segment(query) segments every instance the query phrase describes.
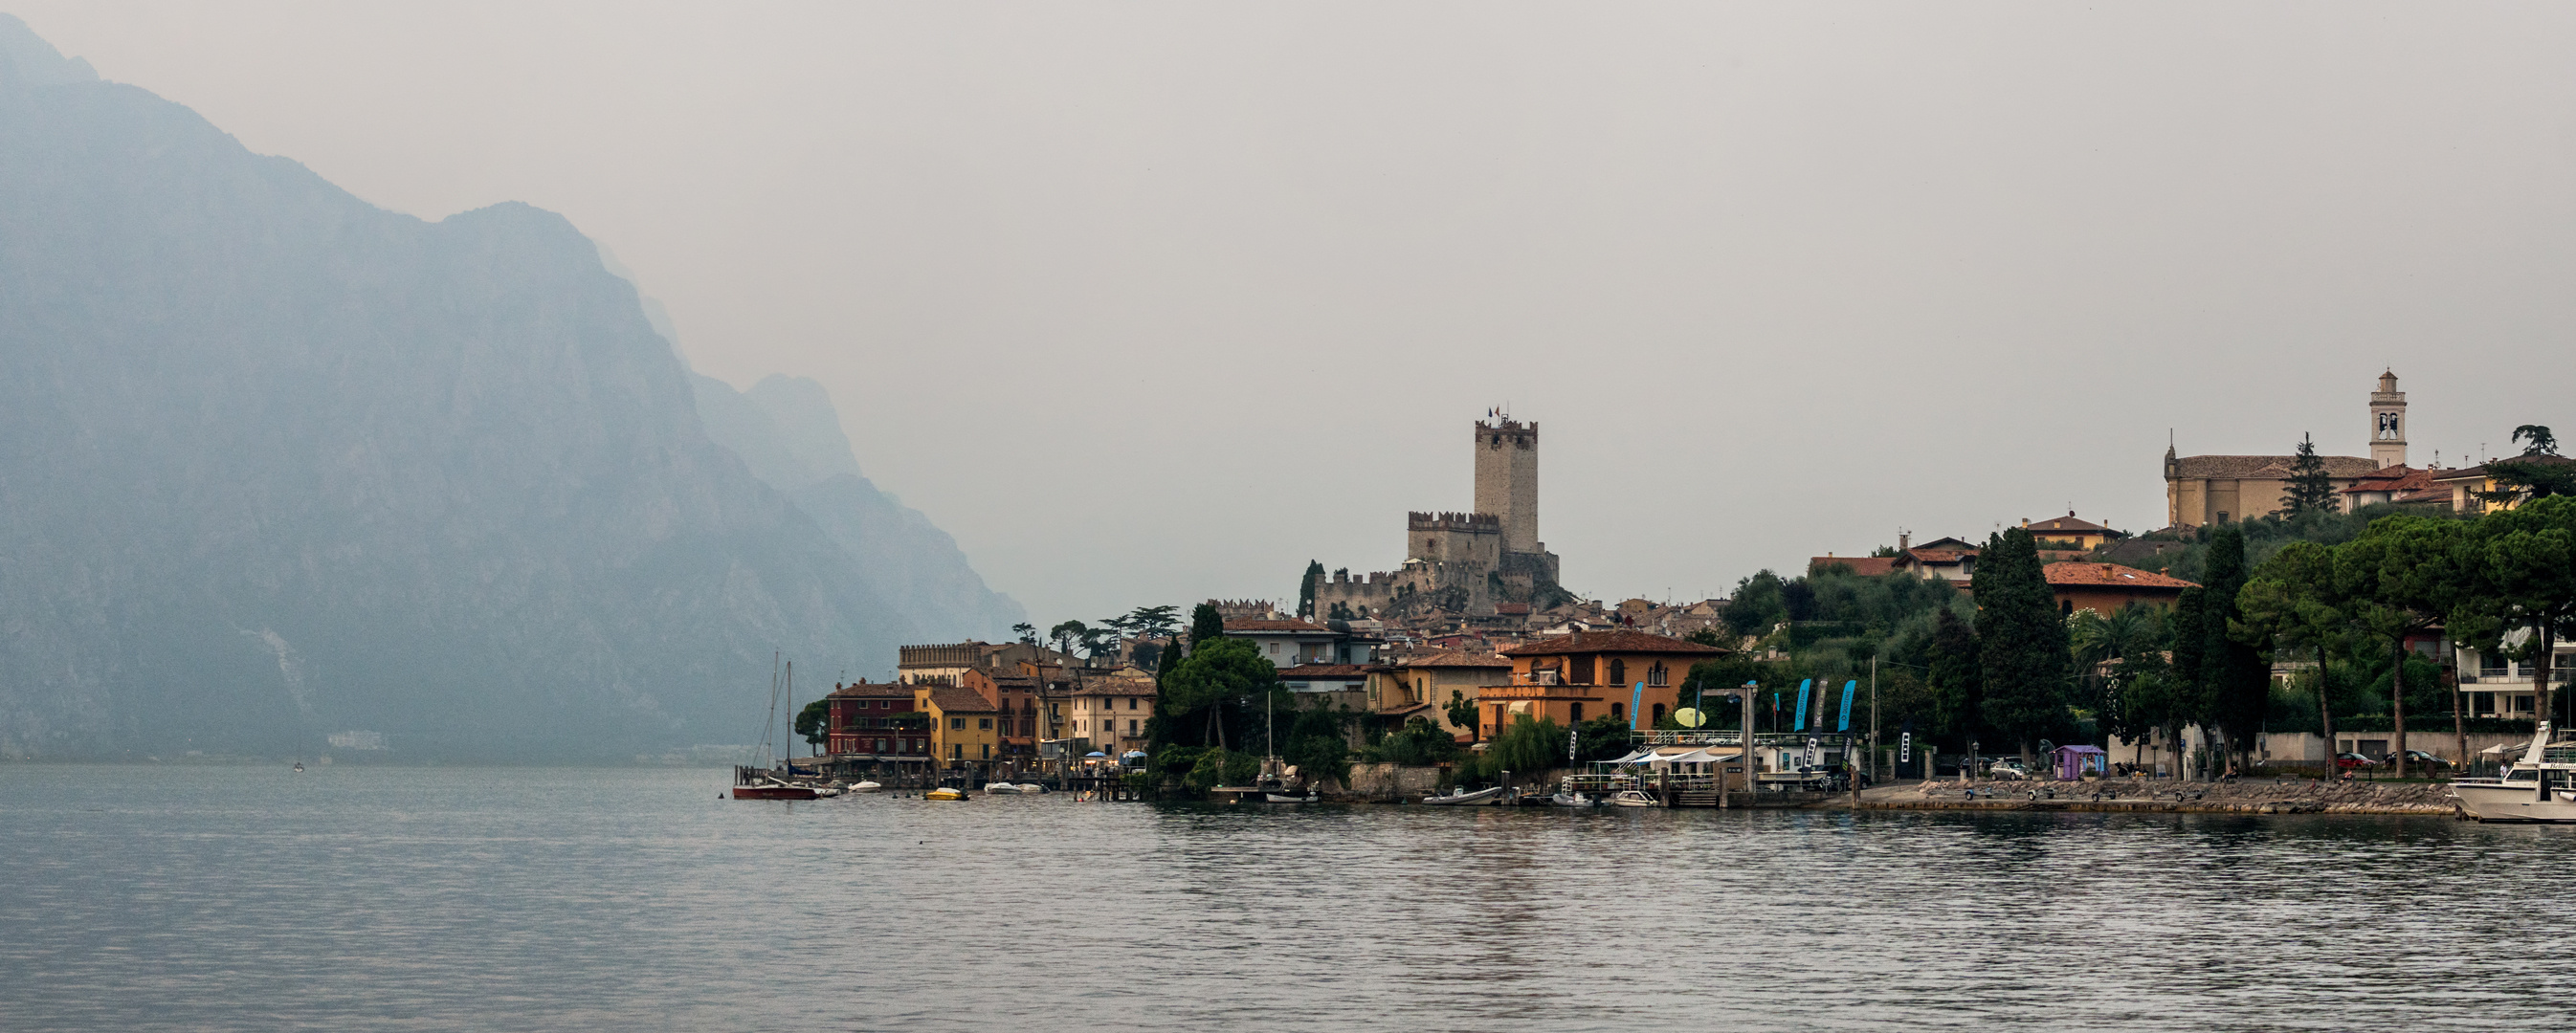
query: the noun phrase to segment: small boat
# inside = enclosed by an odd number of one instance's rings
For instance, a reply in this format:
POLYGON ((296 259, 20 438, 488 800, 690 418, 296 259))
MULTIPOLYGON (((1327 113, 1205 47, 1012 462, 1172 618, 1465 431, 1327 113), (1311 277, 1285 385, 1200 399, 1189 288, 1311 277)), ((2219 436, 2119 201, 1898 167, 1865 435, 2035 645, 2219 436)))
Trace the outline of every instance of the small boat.
POLYGON ((1624 790, 1612 796, 1609 801, 1610 805, 1622 807, 1658 807, 1663 805, 1657 799, 1641 791, 1635 790, 1624 790))
POLYGON ((2549 742, 2553 730, 2545 724, 2539 727, 2523 758, 2498 778, 2454 778, 2449 790, 2463 812, 2482 822, 2524 822, 2557 823, 2576 822, 2576 742, 2549 742))
POLYGON ((1284 794, 1277 792, 1265 792, 1264 797, 1265 801, 1271 803, 1308 803, 1320 801, 1320 794, 1311 790, 1305 795, 1301 796, 1284 794))
POLYGON ((292 771, 298 773, 304 772, 306 769, 299 759, 292 765, 292 771))
POLYGON ((1552 795, 1550 799, 1551 804, 1555 806, 1582 808, 1596 808, 1608 805, 1608 800, 1578 792, 1559 792, 1552 795))
POLYGON ((1496 786, 1470 792, 1462 787, 1454 789, 1451 794, 1426 796, 1421 802, 1427 805, 1446 806, 1475 805, 1499 805, 1511 787, 1496 786))
POLYGON ((814 787, 792 784, 773 778, 736 785, 731 788, 735 800, 812 800, 818 797, 818 791, 814 787))
POLYGON ((983 789, 987 794, 1002 793, 1017 793, 1021 791, 1019 787, 1007 781, 995 781, 986 783, 983 789))
POLYGON ((827 785, 820 787, 815 787, 815 792, 818 797, 826 798, 837 797, 843 794, 845 790, 838 786, 827 785))
POLYGON ((962 801, 968 799, 967 794, 962 790, 951 787, 940 787, 923 792, 922 798, 926 800, 955 801, 962 801))
POLYGON ((864 780, 848 786, 847 791, 853 793, 871 793, 879 791, 882 787, 879 783, 871 780, 864 780))

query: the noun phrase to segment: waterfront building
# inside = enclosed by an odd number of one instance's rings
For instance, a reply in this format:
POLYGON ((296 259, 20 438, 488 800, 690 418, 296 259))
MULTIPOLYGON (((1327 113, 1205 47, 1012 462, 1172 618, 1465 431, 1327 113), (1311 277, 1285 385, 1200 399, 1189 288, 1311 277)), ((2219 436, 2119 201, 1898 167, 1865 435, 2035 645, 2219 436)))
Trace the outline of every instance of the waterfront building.
POLYGON ((999 708, 974 691, 945 684, 911 684, 915 709, 928 716, 931 765, 949 769, 986 767, 999 758, 1000 737, 997 725, 1000 718, 999 708))
POLYGON ((1457 725, 1445 711, 1453 692, 1471 703, 1480 699, 1483 686, 1508 680, 1513 663, 1489 650, 1447 649, 1404 658, 1393 663, 1372 666, 1363 688, 1366 708, 1389 730, 1401 728, 1413 717, 1421 717, 1455 737, 1472 742, 1478 737, 1476 727, 1457 725))
POLYGON ((970 667, 956 675, 959 686, 975 692, 995 708, 1000 758, 1017 764, 1034 762, 1037 752, 1040 684, 1037 676, 983 667, 970 667))
POLYGON ((836 687, 827 699, 827 751, 837 758, 860 763, 926 762, 932 751, 928 716, 915 709, 913 686, 862 681, 836 687))
POLYGON ((1155 715, 1156 687, 1151 677, 1115 675, 1084 679, 1072 687, 1064 700, 1066 725, 1063 735, 1075 757, 1096 750, 1115 758, 1129 751, 1146 749, 1147 726, 1155 715))
POLYGON ((1682 704, 1678 694, 1692 664, 1727 654, 1729 650, 1639 631, 1619 629, 1554 636, 1501 651, 1515 665, 1508 682, 1480 687, 1479 739, 1490 739, 1524 713, 1533 719, 1552 718, 1563 726, 1602 716, 1628 721, 1635 729, 1651 729, 1682 704))

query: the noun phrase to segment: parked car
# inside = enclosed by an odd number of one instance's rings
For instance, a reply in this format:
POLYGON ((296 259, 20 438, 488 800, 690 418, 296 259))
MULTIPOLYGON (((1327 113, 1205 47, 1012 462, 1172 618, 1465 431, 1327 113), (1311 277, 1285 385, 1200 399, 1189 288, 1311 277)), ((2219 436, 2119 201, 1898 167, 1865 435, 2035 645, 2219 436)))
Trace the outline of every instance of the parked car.
POLYGON ((2428 769, 2437 766, 2449 766, 2451 762, 2445 759, 2420 750, 2409 749, 2405 751, 2405 760, 2410 768, 2420 766, 2428 769))
POLYGON ((1988 766, 1988 778, 2012 780, 2027 779, 2031 776, 2018 759, 1998 759, 1988 766))
POLYGON ((2376 767, 2380 762, 2360 754, 2351 752, 2342 752, 2335 755, 2335 764, 2338 770, 2346 770, 2363 767, 2376 767))

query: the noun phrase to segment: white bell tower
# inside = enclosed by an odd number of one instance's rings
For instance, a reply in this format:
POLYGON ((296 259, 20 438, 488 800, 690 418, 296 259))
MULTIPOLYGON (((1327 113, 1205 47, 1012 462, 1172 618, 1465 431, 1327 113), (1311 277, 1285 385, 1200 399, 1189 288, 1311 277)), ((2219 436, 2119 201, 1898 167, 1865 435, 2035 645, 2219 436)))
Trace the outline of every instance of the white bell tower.
POLYGON ((2379 380, 2378 390, 2370 396, 2370 409, 2373 429, 2370 441, 2372 462, 2381 468, 2406 464, 2407 460, 2405 429, 2406 395, 2397 389, 2397 380, 2392 371, 2386 371, 2379 380))

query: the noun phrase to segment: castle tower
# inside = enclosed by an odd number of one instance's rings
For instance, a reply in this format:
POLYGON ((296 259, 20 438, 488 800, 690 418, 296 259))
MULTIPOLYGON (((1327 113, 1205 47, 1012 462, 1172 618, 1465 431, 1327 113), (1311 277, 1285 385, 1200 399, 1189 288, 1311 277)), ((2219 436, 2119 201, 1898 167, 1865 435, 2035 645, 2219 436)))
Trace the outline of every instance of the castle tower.
POLYGON ((1474 511, 1499 517, 1502 527, 1502 551, 1509 553, 1536 553, 1541 550, 1537 533, 1537 428, 1534 422, 1527 424, 1501 416, 1490 423, 1480 420, 1475 425, 1474 511))
MULTIPOLYGON (((2405 432, 2405 394, 2397 389, 2397 378, 2389 370, 2379 380, 2378 390, 2370 396, 2370 409, 2373 429, 2371 439, 2371 460, 2381 468, 2405 464, 2407 460, 2405 432)), ((1480 466, 1480 487, 1479 502, 1482 503, 1480 466)))

